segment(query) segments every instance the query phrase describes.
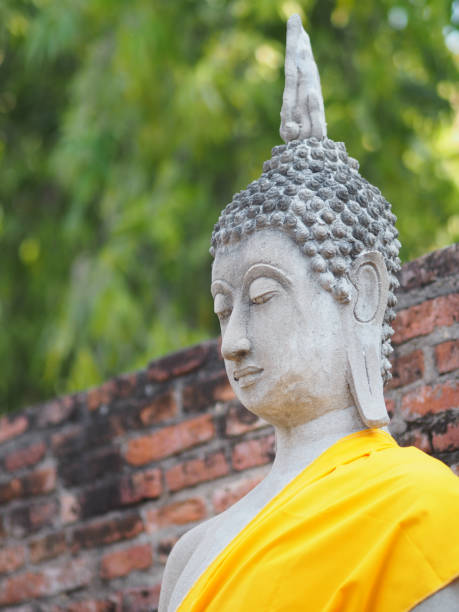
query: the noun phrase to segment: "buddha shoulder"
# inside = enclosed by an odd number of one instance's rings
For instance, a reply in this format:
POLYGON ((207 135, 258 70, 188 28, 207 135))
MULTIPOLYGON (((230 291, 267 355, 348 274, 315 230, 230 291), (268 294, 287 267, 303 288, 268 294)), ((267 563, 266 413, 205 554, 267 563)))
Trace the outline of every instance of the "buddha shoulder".
POLYGON ((210 527, 214 525, 219 517, 212 517, 191 529, 181 536, 174 546, 168 558, 162 581, 160 604, 159 610, 162 612, 167 610, 174 588, 196 549, 206 536, 210 527))
POLYGON ((449 467, 439 460, 430 456, 414 447, 408 447, 399 449, 402 461, 397 466, 397 470, 401 480, 405 483, 406 489, 415 491, 417 496, 421 496, 434 501, 438 501, 438 496, 442 494, 451 495, 457 499, 459 495, 459 479, 449 467))

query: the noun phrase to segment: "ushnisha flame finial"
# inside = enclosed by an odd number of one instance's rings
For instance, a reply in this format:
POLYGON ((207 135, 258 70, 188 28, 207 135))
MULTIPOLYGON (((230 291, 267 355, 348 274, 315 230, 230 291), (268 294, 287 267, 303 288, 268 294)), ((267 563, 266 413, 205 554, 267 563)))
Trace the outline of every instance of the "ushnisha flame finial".
POLYGON ((283 103, 281 111, 281 120, 280 135, 286 144, 293 140, 301 140, 313 137, 321 139, 327 136, 324 107, 319 74, 313 55, 309 37, 303 28, 300 16, 294 13, 289 19, 287 25, 287 37, 285 63, 285 87, 283 95, 283 103))

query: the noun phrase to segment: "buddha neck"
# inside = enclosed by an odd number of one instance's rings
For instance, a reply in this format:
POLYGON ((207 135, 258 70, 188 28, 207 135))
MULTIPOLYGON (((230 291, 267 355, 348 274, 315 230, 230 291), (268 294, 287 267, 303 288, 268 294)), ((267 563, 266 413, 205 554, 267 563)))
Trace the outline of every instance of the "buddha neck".
POLYGON ((289 481, 303 470, 323 452, 340 439, 353 433, 366 429, 359 416, 355 407, 351 406, 344 409, 330 411, 311 421, 289 428, 276 427, 276 456, 270 473, 267 478, 271 481, 289 481))

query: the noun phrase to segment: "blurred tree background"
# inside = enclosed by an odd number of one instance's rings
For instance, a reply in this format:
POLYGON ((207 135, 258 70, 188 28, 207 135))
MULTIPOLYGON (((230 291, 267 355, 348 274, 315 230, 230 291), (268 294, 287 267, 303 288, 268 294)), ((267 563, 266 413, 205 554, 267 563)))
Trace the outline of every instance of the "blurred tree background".
POLYGON ((346 142, 349 153, 360 160, 362 174, 381 189, 398 215, 404 261, 452 242, 459 236, 458 89, 459 3, 445 0, 297 0, 1 0, 0 5, 0 364, 0 411, 10 410, 63 393, 88 387, 118 373, 141 367, 156 356, 217 334, 208 291, 210 263, 208 244, 213 224, 233 193, 258 176, 272 146, 280 143, 278 133, 283 81, 283 61, 286 18, 295 11, 302 15, 320 70, 330 137, 346 142))

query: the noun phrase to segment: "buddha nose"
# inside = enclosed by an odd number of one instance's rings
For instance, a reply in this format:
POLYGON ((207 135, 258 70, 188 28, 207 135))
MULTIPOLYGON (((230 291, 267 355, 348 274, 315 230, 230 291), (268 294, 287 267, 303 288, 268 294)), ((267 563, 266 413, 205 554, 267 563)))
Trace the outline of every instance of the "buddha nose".
POLYGON ((224 359, 231 360, 236 360, 240 359, 249 353, 251 349, 251 345, 246 333, 244 323, 239 318, 234 316, 234 311, 222 336, 221 352, 224 359))
POLYGON ((223 339, 222 342, 221 351, 224 359, 232 360, 236 360, 240 359, 249 353, 250 349, 250 341, 246 338, 240 338, 240 339, 230 344, 223 339))

